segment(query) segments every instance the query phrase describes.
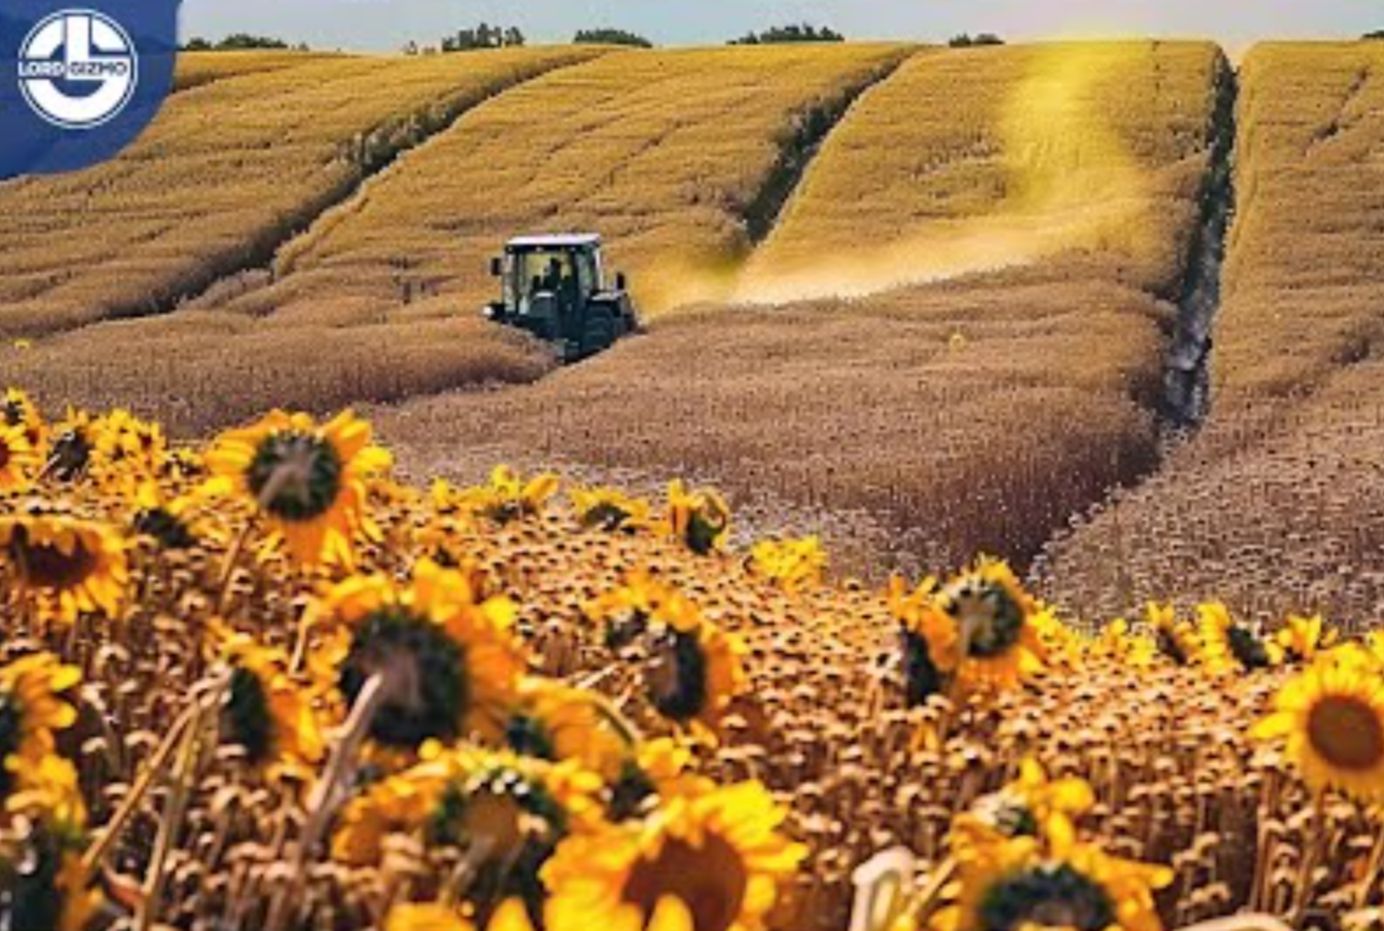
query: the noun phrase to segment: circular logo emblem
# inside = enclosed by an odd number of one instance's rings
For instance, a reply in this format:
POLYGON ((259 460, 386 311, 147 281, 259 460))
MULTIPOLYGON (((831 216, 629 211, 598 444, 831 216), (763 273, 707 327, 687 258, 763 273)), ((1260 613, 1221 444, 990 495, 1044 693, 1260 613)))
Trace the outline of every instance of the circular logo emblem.
POLYGON ((24 97, 36 114, 51 124, 66 129, 89 129, 103 125, 121 112, 132 98, 138 79, 138 58, 134 42, 119 23, 99 11, 69 8, 48 16, 29 33, 19 51, 19 80, 24 97))

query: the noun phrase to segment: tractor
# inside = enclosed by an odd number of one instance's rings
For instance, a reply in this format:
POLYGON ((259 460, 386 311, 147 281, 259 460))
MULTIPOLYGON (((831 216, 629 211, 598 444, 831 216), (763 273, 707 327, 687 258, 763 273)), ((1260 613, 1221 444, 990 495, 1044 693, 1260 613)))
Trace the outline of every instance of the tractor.
POLYGON ((599 234, 559 234, 515 237, 506 243, 503 256, 491 260, 491 275, 501 280, 501 300, 488 304, 482 313, 490 320, 525 330, 554 345, 564 362, 578 361, 607 348, 621 337, 638 329, 638 317, 627 290, 625 274, 615 274, 612 288, 607 284, 599 234))

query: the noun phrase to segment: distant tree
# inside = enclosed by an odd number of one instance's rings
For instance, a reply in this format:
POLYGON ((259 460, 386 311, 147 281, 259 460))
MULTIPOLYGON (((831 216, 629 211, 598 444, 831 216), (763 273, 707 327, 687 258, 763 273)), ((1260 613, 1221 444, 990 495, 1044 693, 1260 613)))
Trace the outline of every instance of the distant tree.
POLYGON ((525 45, 525 37, 518 27, 500 27, 481 22, 477 27, 458 30, 454 35, 445 37, 441 41, 441 52, 451 52, 508 47, 516 47, 525 45))
POLYGON ((245 33, 236 33, 228 36, 216 44, 215 49, 220 50, 280 49, 289 49, 288 43, 276 38, 245 33))
POLYGON ((585 29, 577 31, 573 40, 574 44, 599 44, 631 46, 645 48, 651 48, 653 43, 645 37, 625 30, 606 27, 607 28, 585 29))
POLYGON ((952 48, 962 48, 980 46, 996 46, 1003 45, 1004 41, 998 36, 992 33, 982 33, 972 36, 966 33, 951 37, 948 44, 952 48))
POLYGON ((730 40, 729 45, 750 45, 818 42, 844 42, 844 36, 828 27, 819 27, 804 23, 771 28, 757 33, 751 32, 738 39, 730 40))
POLYGON ((403 46, 402 51, 403 54, 409 56, 416 56, 420 54, 420 49, 416 41, 410 40, 403 46))
POLYGON ((305 42, 293 46, 281 39, 265 36, 259 36, 246 33, 234 33, 214 43, 202 37, 193 37, 181 47, 185 51, 223 51, 269 49, 293 49, 299 51, 309 51, 309 47, 305 42))
POLYGON ((1384 29, 1367 32, 1361 38, 1365 40, 1379 40, 1384 39, 1384 29))

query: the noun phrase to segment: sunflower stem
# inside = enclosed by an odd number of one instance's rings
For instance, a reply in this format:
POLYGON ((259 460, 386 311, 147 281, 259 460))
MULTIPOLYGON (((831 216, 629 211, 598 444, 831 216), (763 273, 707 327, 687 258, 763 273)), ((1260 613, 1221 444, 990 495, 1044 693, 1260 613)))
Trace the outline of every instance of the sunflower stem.
POLYGON ((385 674, 377 672, 368 679, 358 694, 322 775, 314 786, 307 805, 308 817, 299 836, 293 856, 294 867, 289 881, 278 890, 272 899, 264 931, 281 931, 288 918, 290 905, 300 899, 309 864, 334 811, 337 786, 356 758, 376 714, 389 695, 385 674))
POLYGON ((933 872, 927 883, 907 907, 905 912, 920 922, 930 914, 943 890, 951 880, 958 866, 954 858, 947 857, 933 872))
POLYGON ((588 696, 594 707, 628 745, 635 746, 642 740, 642 736, 634 724, 605 696, 596 692, 589 692, 588 696))
POLYGON ((188 728, 180 743, 172 781, 172 788, 161 819, 138 913, 136 927, 140 931, 148 931, 158 913, 166 884, 167 873, 165 868, 169 852, 176 843, 185 815, 206 726, 207 707, 199 702, 194 708, 196 713, 191 720, 196 724, 188 728))
POLYGON ((100 867, 105 856, 120 836, 127 823, 134 814, 142 800, 181 743, 185 732, 200 709, 195 705, 184 710, 174 721, 169 731, 130 790, 108 822, 98 839, 84 852, 81 863, 84 883, 89 881, 100 867))
POLYGON ((1295 893, 1295 899, 1290 924, 1295 927, 1301 927, 1311 898, 1312 888, 1312 876, 1326 840, 1325 790, 1320 790, 1314 797, 1311 810, 1312 814, 1312 828, 1304 846, 1295 893))
POLYGON ((218 583, 218 595, 216 601, 218 613, 224 614, 228 603, 230 590, 236 564, 243 551, 254 522, 252 517, 245 524, 234 540, 226 555, 218 583))
POLYGON ((1378 883, 1381 873, 1384 869, 1384 829, 1377 836, 1373 846, 1362 881, 1356 892, 1356 909, 1364 909, 1368 904, 1373 887, 1378 883))

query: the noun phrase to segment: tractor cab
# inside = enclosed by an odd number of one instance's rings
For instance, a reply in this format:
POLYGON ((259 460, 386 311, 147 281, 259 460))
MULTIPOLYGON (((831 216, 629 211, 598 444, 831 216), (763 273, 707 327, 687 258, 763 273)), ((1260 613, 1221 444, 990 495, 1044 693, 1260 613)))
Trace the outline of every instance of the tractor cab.
POLYGON ((625 275, 616 274, 613 283, 606 280, 600 236, 593 234, 561 234, 517 237, 506 243, 503 256, 492 259, 491 274, 501 280, 501 300, 488 304, 483 313, 493 321, 521 328, 553 344, 565 361, 575 361, 605 349, 622 336, 637 328, 637 317, 626 288, 625 275))

